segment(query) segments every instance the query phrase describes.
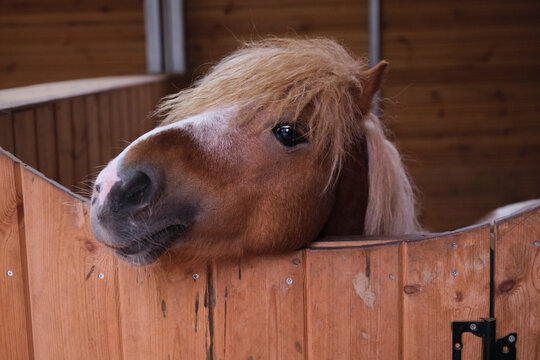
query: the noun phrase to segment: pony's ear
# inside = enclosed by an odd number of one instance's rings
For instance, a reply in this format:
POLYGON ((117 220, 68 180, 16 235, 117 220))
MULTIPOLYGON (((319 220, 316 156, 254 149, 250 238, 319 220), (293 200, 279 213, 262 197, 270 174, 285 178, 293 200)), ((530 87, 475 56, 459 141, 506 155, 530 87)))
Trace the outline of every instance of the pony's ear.
POLYGON ((380 88, 388 64, 385 60, 381 61, 375 66, 361 73, 362 81, 362 92, 359 100, 360 104, 360 108, 364 114, 368 113, 371 109, 373 105, 373 99, 376 93, 380 88))

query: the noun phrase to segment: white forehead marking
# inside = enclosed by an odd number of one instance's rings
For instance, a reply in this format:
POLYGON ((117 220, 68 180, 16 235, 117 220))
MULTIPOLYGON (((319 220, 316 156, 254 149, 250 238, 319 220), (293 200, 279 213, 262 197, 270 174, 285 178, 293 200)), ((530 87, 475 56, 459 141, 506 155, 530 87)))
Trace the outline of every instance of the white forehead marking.
POLYGON ((218 153, 222 153, 226 145, 225 140, 219 135, 223 135, 226 131, 230 130, 228 126, 230 119, 234 113, 235 107, 229 107, 220 109, 208 111, 187 118, 164 126, 158 127, 142 135, 135 140, 118 155, 119 164, 125 154, 133 147, 139 143, 159 133, 172 129, 188 129, 196 140, 207 148, 218 153))

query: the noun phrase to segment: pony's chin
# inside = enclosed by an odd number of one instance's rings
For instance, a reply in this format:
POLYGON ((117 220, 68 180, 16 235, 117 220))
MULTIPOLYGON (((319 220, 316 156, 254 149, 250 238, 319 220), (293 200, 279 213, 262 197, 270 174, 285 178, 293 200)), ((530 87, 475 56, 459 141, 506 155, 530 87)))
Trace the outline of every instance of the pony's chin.
POLYGON ((151 264, 158 260, 167 250, 176 244, 181 241, 181 235, 185 232, 187 228, 186 226, 177 224, 170 226, 151 235, 145 235, 139 240, 132 245, 122 248, 112 248, 113 252, 117 258, 130 264, 136 266, 143 266, 151 264))

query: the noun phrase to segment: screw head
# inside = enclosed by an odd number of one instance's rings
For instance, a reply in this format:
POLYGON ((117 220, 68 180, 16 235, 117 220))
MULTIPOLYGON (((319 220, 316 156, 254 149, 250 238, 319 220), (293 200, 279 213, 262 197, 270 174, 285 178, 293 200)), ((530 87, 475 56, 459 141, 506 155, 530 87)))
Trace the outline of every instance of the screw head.
POLYGON ((458 248, 458 244, 456 243, 452 243, 452 245, 451 245, 453 249, 454 249, 458 248))
POLYGON ((194 280, 197 280, 199 278, 199 274, 195 273, 192 275, 192 276, 194 280))
POLYGON ((515 336, 514 335, 510 335, 508 338, 508 340, 510 343, 514 343, 516 340, 515 336))
POLYGON ((473 331, 477 330, 477 325, 473 323, 474 324, 470 324, 470 329, 473 331))
POLYGON ((289 285, 291 285, 293 283, 293 279, 289 277, 289 278, 286 279, 286 283, 289 285))
POLYGON ((533 244, 535 246, 539 246, 540 244, 540 242, 538 241, 534 241, 533 244))
POLYGON ((394 274, 389 274, 389 279, 393 280, 395 278, 394 274))
POLYGON ((100 278, 98 279, 103 279, 104 278, 104 274, 103 273, 99 273, 98 277, 100 278))
POLYGON ((458 271, 456 270, 452 270, 452 274, 453 276, 457 276, 458 275, 458 271))
POLYGON ((12 275, 13 277, 13 272, 10 270, 7 271, 7 276, 11 277, 12 275))

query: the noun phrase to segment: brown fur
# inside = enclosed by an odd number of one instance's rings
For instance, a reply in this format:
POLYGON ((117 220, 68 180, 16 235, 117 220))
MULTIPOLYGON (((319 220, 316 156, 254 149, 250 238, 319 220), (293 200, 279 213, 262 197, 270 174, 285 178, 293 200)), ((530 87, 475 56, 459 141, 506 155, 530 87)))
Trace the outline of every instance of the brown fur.
POLYGON ((321 233, 328 235, 360 234, 371 235, 394 235, 420 231, 416 221, 412 188, 397 151, 385 136, 382 124, 370 111, 374 95, 380 87, 387 63, 383 62, 368 71, 362 61, 355 58, 336 42, 324 39, 272 39, 248 44, 223 60, 190 88, 168 98, 160 106, 158 112, 164 116, 163 125, 172 124, 198 114, 221 109, 234 109, 227 128, 219 134, 213 134, 211 126, 196 131, 214 135, 220 150, 208 148, 198 142, 190 125, 168 128, 136 143, 123 157, 122 168, 137 168, 142 163, 150 164, 162 174, 159 195, 145 211, 148 215, 148 228, 152 228, 151 219, 164 216, 164 210, 182 204, 196 210, 196 216, 170 252, 172 258, 185 262, 200 262, 220 258, 236 258, 247 255, 288 251, 304 246, 321 233), (281 123, 292 124, 299 123, 306 127, 308 142, 292 148, 286 148, 276 140, 270 129, 281 123))

